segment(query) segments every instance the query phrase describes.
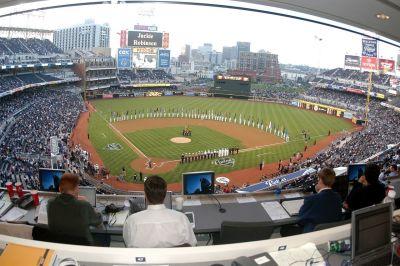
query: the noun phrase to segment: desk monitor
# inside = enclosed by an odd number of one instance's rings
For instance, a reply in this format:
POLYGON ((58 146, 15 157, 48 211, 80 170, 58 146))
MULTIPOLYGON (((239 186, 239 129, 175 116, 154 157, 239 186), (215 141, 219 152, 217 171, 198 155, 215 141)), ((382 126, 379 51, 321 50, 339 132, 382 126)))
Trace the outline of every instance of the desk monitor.
POLYGON ((65 170, 61 169, 50 169, 40 168, 39 170, 39 174, 40 190, 45 191, 59 192, 59 184, 62 176, 65 172, 65 170))
POLYGON ((214 194, 214 185, 215 173, 211 171, 206 171, 202 172, 195 172, 183 173, 182 176, 183 191, 183 195, 195 195, 210 194, 214 194))
POLYGON ((367 164, 350 164, 348 167, 348 172, 347 170, 348 175, 348 179, 350 182, 353 181, 357 181, 361 176, 365 175, 366 165, 367 164))
MULTIPOLYGON (((389 252, 389 259, 390 259, 392 223, 392 203, 384 203, 364 208, 359 210, 353 211, 352 216, 351 232, 352 250, 352 258, 354 265, 364 265, 364 261, 371 261, 377 259, 387 260, 389 252)), ((387 265, 386 263, 381 265, 387 265)))
POLYGON ((80 186, 79 189, 79 194, 80 196, 84 196, 91 205, 92 207, 96 207, 96 188, 94 187, 84 186, 80 186))

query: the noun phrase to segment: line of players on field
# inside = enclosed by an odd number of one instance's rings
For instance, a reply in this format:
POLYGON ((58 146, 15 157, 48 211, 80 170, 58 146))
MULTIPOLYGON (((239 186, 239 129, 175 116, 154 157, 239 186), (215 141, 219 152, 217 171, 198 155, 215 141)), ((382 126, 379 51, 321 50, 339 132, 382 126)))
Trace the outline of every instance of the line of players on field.
POLYGON ((208 150, 201 152, 192 153, 184 154, 181 155, 181 163, 189 163, 195 161, 203 160, 208 159, 223 157, 231 155, 238 154, 239 153, 239 149, 238 147, 234 147, 232 148, 223 148, 216 150, 208 150))

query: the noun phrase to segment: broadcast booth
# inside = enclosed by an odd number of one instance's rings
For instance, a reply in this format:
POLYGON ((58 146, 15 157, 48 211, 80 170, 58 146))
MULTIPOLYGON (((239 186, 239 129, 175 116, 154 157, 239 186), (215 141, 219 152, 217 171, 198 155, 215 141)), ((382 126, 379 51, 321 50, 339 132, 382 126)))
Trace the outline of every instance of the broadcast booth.
MULTIPOLYGON (((37 195, 39 202, 35 208, 33 193, 29 200, 29 191, 25 193, 24 202, 18 201, 17 195, 10 199, 8 190, 3 189, 1 193, 0 207, 0 247, 3 251, 0 257, 0 265, 21 265, 16 261, 29 264, 29 260, 43 260, 45 265, 180 265, 300 265, 299 261, 310 263, 325 262, 331 265, 384 265, 393 263, 394 255, 392 251, 392 231, 397 232, 397 223, 392 221, 392 216, 400 218, 400 211, 393 211, 392 203, 380 204, 353 212, 350 219, 331 224, 318 225, 314 232, 287 237, 279 237, 279 231, 282 226, 296 223, 303 198, 310 193, 300 189, 284 190, 278 195, 273 190, 234 194, 214 194, 215 172, 191 172, 182 174, 182 194, 167 193, 164 203, 167 209, 174 209, 185 214, 191 224, 201 246, 190 248, 153 249, 125 248, 121 239, 124 222, 130 214, 146 209, 147 205, 143 192, 133 192, 127 195, 96 195, 95 187, 80 187, 80 194, 85 196, 92 206, 102 214, 104 223, 100 226, 90 228, 93 236, 104 236, 121 242, 120 247, 82 246, 45 242, 33 233, 47 228, 47 200, 57 195, 54 189, 59 170, 41 169, 44 190, 37 195), (23 259, 14 255, 20 252, 27 252, 28 256, 23 259), (369 262, 384 262, 384 264, 370 264, 369 262), (6 264, 12 262, 18 264, 6 264)), ((347 195, 352 185, 365 168, 365 164, 350 165, 345 169, 335 169, 338 186, 333 188, 340 194, 347 195)), ((271 184, 277 184, 272 179, 271 184)))
MULTIPOLYGON (((257 266, 294 265, 400 265, 400 246, 398 238, 400 231, 400 210, 395 210, 393 202, 384 202, 354 211, 350 213, 343 209, 341 221, 316 224, 313 232, 281 237, 281 229, 285 226, 299 225, 299 215, 307 196, 314 192, 317 169, 300 167, 294 171, 238 189, 233 193, 219 194, 214 185, 218 180, 215 173, 206 169, 201 172, 181 172, 182 191, 175 193, 167 191, 163 204, 168 211, 175 210, 186 221, 185 214, 196 236, 197 246, 189 247, 185 245, 168 248, 127 248, 123 238, 125 223, 129 216, 143 211, 151 205, 143 191, 126 191, 111 187, 102 180, 91 177, 82 171, 84 181, 90 180, 90 186, 80 186, 80 196, 84 196, 100 220, 99 226, 90 226, 88 234, 95 239, 94 246, 73 237, 59 238, 49 233, 48 201, 59 195, 59 186, 64 170, 43 168, 37 168, 40 191, 22 189, 23 178, 19 176, 14 183, 6 179, 5 186, 0 188, 0 266, 71 266, 192 265, 201 266, 212 265, 257 266), (303 186, 291 187, 290 184, 304 180, 303 186), (114 188, 110 194, 104 194, 103 188, 114 188)), ((239 0, 240 4, 251 3, 248 7, 233 4, 193 2, 182 2, 183 5, 206 6, 266 14, 311 22, 360 35, 374 42, 378 41, 400 47, 399 6, 398 1, 338 1, 334 3, 328 0, 314 1, 269 1, 239 0), (257 8, 255 4, 265 5, 272 9, 257 8)), ((121 42, 116 57, 104 71, 100 65, 95 67, 85 65, 82 71, 99 73, 86 80, 90 97, 107 99, 123 97, 154 97, 174 95, 176 87, 168 82, 149 84, 145 81, 125 85, 131 88, 131 93, 98 93, 94 91, 103 88, 113 90, 117 80, 116 70, 170 68, 171 54, 169 49, 169 33, 160 31, 154 26, 144 28, 135 26, 133 30, 124 29, 120 31, 121 42)), ((39 13, 54 8, 88 5, 106 5, 111 8, 122 8, 126 5, 142 3, 148 1, 76 1, 72 4, 55 4, 55 0, 42 5, 44 1, 23 0, 19 1, 0 1, 0 9, 8 7, 0 16, 4 18, 31 12, 39 13), (29 9, 18 4, 35 2, 40 8, 29 9)), ((224 97, 248 99, 251 94, 251 77, 243 75, 215 74, 211 95, 224 97)), ((344 166, 336 170, 336 181, 332 189, 345 199, 353 186, 366 171, 366 164, 361 163, 344 166)), ((298 107, 345 118, 345 110, 311 102, 296 102, 298 107)), ((280 25, 253 25, 264 27, 260 33, 265 35, 266 42, 270 37, 267 32, 271 26, 279 29, 280 25)), ((348 65, 362 64, 362 58, 347 57, 348 65)), ((4 44, 2 37, 0 44, 1 51, 8 50, 19 57, 19 50, 12 51, 4 44)), ((393 187, 400 187, 400 177, 390 182, 393 187)), ((120 148, 118 142, 106 145, 108 149, 120 148)), ((161 4, 179 4, 179 1, 165 0, 161 4)), ((302 48, 295 43, 289 43, 293 50, 302 48)), ((216 25, 212 34, 223 30, 216 25)), ((374 94, 378 98, 384 99, 384 95, 374 94)), ((33 49, 24 46, 21 51, 33 49)), ((314 35, 316 42, 323 41, 314 35)), ((187 96, 194 96, 194 92, 190 92, 187 96)), ((300 37, 307 36, 301 32, 300 37)))

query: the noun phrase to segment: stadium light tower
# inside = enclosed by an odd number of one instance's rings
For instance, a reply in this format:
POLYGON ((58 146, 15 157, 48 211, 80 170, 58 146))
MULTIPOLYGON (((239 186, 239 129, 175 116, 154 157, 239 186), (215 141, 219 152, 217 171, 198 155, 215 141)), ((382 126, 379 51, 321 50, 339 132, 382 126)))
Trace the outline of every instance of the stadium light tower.
POLYGON ((321 52, 321 48, 319 44, 323 41, 323 38, 320 37, 316 35, 314 35, 314 39, 316 43, 318 51, 317 54, 317 75, 321 74, 320 73, 320 64, 321 52))

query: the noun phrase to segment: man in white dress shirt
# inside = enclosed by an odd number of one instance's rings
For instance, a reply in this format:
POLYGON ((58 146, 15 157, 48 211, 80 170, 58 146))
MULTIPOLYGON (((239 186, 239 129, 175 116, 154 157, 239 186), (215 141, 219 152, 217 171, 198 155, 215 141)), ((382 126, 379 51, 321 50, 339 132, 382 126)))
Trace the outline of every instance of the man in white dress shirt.
POLYGON ((185 245, 195 246, 197 242, 191 225, 187 217, 183 213, 168 209, 163 204, 167 189, 167 184, 160 176, 150 176, 144 183, 144 190, 148 206, 147 210, 136 213, 129 216, 126 221, 123 228, 123 237, 127 247, 148 248, 162 248, 175 247, 185 245))

